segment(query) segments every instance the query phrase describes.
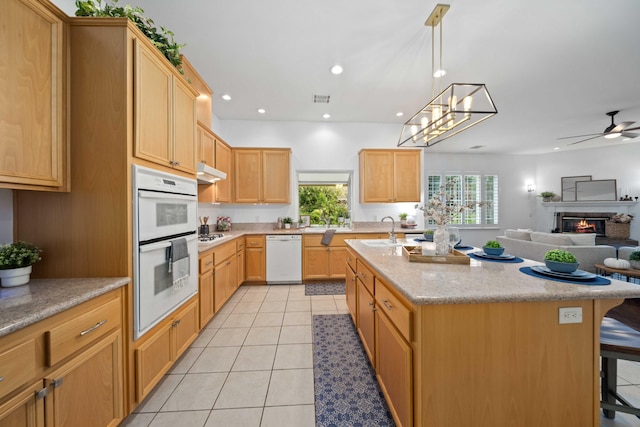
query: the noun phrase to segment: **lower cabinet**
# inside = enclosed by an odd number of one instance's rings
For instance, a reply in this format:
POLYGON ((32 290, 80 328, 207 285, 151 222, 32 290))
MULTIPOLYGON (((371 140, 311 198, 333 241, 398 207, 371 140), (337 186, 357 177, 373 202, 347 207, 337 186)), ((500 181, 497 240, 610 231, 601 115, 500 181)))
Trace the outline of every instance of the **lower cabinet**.
POLYGON ((199 256, 199 315, 200 329, 202 329, 212 318, 215 312, 214 301, 214 256, 212 251, 199 256))
POLYGON ((361 281, 357 278, 357 330, 361 338, 365 350, 373 366, 375 367, 375 335, 374 331, 375 319, 374 315, 375 311, 375 300, 361 281))
POLYGON ((357 282, 356 273, 347 262, 346 267, 345 289, 346 291, 346 302, 351 316, 354 323, 354 325, 358 326, 356 314, 357 310, 357 288, 356 290, 357 282))
POLYGON ((44 396, 40 393, 43 389, 43 385, 42 381, 38 381, 5 403, 0 406, 0 426, 5 427, 44 427, 44 396))
POLYGON ((136 397, 138 402, 142 401, 162 378, 172 365, 196 338, 199 332, 199 318, 197 297, 193 297, 163 322, 161 327, 154 332, 148 332, 151 336, 136 349, 136 397))
POLYGON ((214 249, 215 268, 214 273, 214 309, 216 313, 233 294, 237 288, 237 254, 235 242, 229 242, 214 249))
POLYGON ((347 239, 354 239, 357 235, 340 233, 334 235, 328 246, 321 243, 323 234, 303 235, 303 280, 328 279, 340 279, 345 278, 345 272, 344 267, 347 255, 347 249, 344 241, 347 239))
POLYGON ((117 426, 123 417, 122 394, 122 368, 121 363, 122 339, 119 330, 99 342, 45 378, 45 382, 50 385, 50 391, 45 400, 47 427, 102 426, 117 426))
POLYGON ((246 236, 245 241, 245 281, 250 282, 266 282, 266 262, 265 239, 265 235, 256 235, 254 236, 246 236))

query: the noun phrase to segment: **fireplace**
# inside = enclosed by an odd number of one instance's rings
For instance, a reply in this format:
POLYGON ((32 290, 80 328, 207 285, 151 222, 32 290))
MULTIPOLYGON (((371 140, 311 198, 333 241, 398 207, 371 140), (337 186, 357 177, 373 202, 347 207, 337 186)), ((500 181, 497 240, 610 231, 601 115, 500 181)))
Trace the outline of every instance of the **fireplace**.
POLYGON ((617 213, 613 212, 558 212, 556 215, 556 223, 557 231, 561 233, 594 233, 598 236, 605 236, 605 222, 617 213))

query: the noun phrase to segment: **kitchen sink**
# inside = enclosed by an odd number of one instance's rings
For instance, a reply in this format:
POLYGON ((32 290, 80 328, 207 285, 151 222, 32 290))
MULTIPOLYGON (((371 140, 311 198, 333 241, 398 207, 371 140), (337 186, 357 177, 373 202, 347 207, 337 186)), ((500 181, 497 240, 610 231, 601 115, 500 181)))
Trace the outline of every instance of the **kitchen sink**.
POLYGON ((400 243, 393 243, 388 240, 376 239, 373 239, 369 240, 357 240, 360 242, 368 246, 377 247, 393 247, 402 246, 402 244, 400 243))

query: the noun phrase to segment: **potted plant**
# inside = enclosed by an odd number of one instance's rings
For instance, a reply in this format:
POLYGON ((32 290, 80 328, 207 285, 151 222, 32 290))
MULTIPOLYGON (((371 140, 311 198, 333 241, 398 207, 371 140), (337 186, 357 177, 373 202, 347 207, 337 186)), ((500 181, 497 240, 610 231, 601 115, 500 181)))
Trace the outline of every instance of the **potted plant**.
POLYGON ((553 199, 552 198, 556 196, 556 195, 554 192, 550 191, 545 191, 540 194, 541 195, 539 196, 543 198, 543 202, 549 202, 553 199))
POLYGON ((433 235, 435 231, 436 230, 430 229, 426 229, 423 234, 424 238, 428 241, 433 241, 433 235))
POLYGON ((488 240, 483 246, 483 250, 485 254, 495 256, 500 256, 504 252, 504 248, 500 245, 500 243, 494 240, 488 240))
POLYGON ((0 282, 3 287, 9 287, 23 285, 29 282, 33 264, 41 259, 42 250, 34 245, 21 241, 0 246, 0 282))
POLYGON ((640 269, 640 251, 635 251, 630 254, 629 259, 632 268, 635 269, 640 269))
POLYGON ((292 222, 293 224, 293 219, 290 217, 284 217, 282 220, 282 221, 284 225, 285 229, 290 229, 291 227, 292 222))
POLYGON ((402 213, 398 214, 398 216, 400 219, 401 224, 404 225, 407 223, 407 218, 408 214, 406 213, 402 213))
POLYGON ((548 269, 556 272, 567 273, 572 273, 577 270, 579 263, 575 256, 570 251, 559 249, 554 249, 547 252, 544 257, 545 264, 548 269))

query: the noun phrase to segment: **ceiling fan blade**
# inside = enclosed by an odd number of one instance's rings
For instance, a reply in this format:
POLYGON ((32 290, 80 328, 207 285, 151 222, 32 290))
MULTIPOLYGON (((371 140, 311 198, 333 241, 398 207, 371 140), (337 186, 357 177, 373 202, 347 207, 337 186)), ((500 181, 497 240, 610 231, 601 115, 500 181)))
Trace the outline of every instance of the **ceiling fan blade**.
POLYGON ((625 138, 634 138, 638 136, 639 134, 634 133, 625 131, 624 130, 621 134, 622 137, 625 138))
POLYGON ((628 122, 622 122, 617 125, 607 133, 619 133, 626 129, 629 126, 636 122, 630 121, 628 122))
POLYGON ((601 136, 603 134, 598 134, 595 136, 591 136, 593 137, 588 138, 575 142, 566 145, 573 145, 577 144, 594 139, 595 139, 601 136))
POLYGON ((640 130, 640 127, 632 127, 634 128, 630 128, 624 129, 625 132, 637 130, 640 130))
POLYGON ((594 133, 592 134, 578 135, 563 137, 557 138, 557 140, 569 139, 574 138, 578 138, 594 136, 601 136, 604 134, 600 133, 594 133))

